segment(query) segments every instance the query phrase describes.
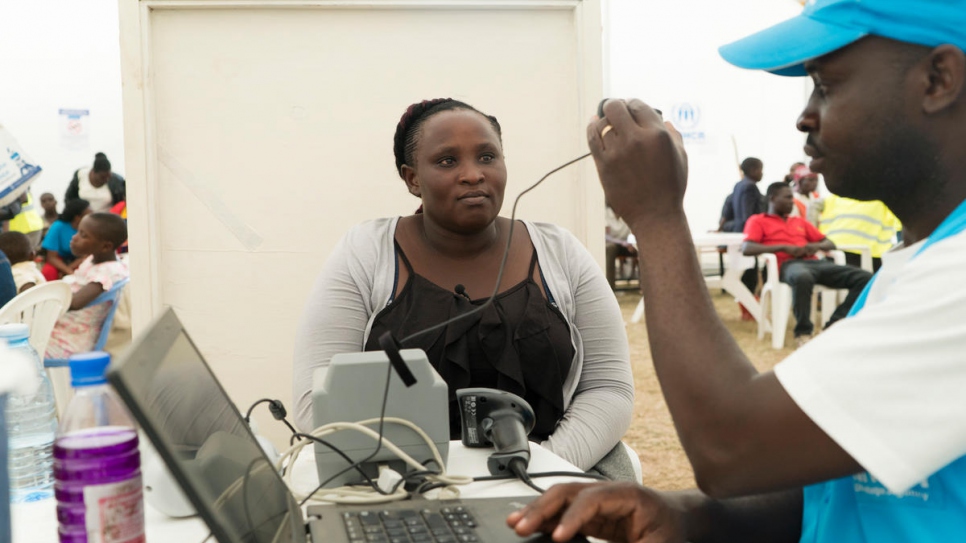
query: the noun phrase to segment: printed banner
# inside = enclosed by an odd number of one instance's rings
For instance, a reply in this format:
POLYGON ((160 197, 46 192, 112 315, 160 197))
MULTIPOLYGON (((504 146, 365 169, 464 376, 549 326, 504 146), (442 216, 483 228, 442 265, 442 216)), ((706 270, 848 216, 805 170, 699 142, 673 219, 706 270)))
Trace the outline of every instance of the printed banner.
POLYGON ((86 109, 59 109, 61 145, 66 149, 73 150, 87 150, 89 147, 89 133, 90 111, 86 109))
POLYGON ((4 127, 0 124, 0 206, 4 206, 15 202, 26 190, 29 185, 41 171, 40 167, 27 158, 14 138, 4 127))

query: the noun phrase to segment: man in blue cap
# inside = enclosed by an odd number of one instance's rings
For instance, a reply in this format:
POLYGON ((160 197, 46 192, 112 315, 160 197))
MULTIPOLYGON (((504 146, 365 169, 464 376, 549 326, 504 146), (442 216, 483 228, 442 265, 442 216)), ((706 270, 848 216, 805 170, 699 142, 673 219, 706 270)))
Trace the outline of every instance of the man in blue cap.
POLYGON ((778 541, 820 543, 961 541, 966 533, 966 237, 966 0, 810 0, 800 16, 720 49, 721 56, 737 66, 788 75, 810 75, 816 86, 798 122, 813 171, 824 174, 829 190, 844 197, 885 202, 905 226, 904 247, 883 256, 883 266, 853 308, 851 314, 768 372, 759 373, 748 361, 716 315, 701 276, 682 207, 688 165, 680 135, 643 102, 607 101, 604 117, 588 126, 588 138, 607 198, 639 236, 642 286, 648 309, 648 331, 656 373, 701 491, 663 493, 628 484, 558 485, 507 520, 521 536, 544 530, 563 542, 578 532, 611 540, 647 542, 778 541))

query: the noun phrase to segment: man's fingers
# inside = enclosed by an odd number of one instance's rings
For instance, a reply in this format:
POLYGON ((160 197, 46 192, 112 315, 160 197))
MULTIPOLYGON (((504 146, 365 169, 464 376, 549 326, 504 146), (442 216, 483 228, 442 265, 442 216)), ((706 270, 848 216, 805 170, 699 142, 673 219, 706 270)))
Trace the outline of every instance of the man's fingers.
POLYGON ((641 126, 654 125, 660 125, 663 121, 660 113, 639 99, 632 99, 627 105, 627 109, 637 125, 641 126))
POLYGON ((600 120, 592 120, 587 127, 587 132, 588 146, 591 152, 594 156, 598 156, 604 148, 600 134, 600 120))
POLYGON ((624 508, 626 503, 611 486, 599 486, 584 489, 575 496, 570 505, 562 515, 552 536, 555 541, 567 541, 572 538, 586 526, 596 521, 604 520, 617 522, 621 515, 619 510, 624 508))
POLYGON ((604 104, 603 109, 607 122, 619 133, 626 133, 637 124, 631 114, 623 100, 611 99, 604 104))
POLYGON ((680 132, 676 130, 676 129, 670 121, 665 121, 664 124, 666 128, 671 135, 679 146, 679 147, 683 146, 683 137, 680 132))
POLYGON ((587 484, 574 483, 570 484, 555 485, 549 489, 541 496, 520 510, 512 514, 507 520, 508 524, 521 536, 530 535, 544 528, 547 523, 557 517, 562 509, 570 503, 571 497, 579 492, 587 484))

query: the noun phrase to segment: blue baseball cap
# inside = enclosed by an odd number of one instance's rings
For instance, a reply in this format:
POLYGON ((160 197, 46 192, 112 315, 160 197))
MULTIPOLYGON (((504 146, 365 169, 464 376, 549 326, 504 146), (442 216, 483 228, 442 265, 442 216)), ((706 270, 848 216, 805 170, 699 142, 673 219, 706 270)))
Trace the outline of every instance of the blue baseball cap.
POLYGON ((870 35, 931 47, 949 43, 966 51, 966 0, 808 0, 801 15, 719 48, 719 53, 728 62, 742 68, 764 70, 780 75, 793 76, 807 75, 802 63, 832 52, 870 35))

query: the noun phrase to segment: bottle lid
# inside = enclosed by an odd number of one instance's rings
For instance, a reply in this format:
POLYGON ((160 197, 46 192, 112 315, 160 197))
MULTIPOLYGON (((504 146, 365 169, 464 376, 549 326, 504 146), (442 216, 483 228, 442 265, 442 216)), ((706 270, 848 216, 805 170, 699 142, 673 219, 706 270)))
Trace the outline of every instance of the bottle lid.
POLYGON ((29 327, 27 324, 19 323, 10 323, 6 324, 0 325, 0 339, 4 339, 8 341, 12 341, 25 340, 29 338, 29 327))
POLYGON ((105 375, 107 367, 110 362, 110 354, 100 351, 94 351, 86 353, 72 355, 69 359, 69 364, 71 376, 71 385, 75 387, 103 384, 107 382, 105 375))

